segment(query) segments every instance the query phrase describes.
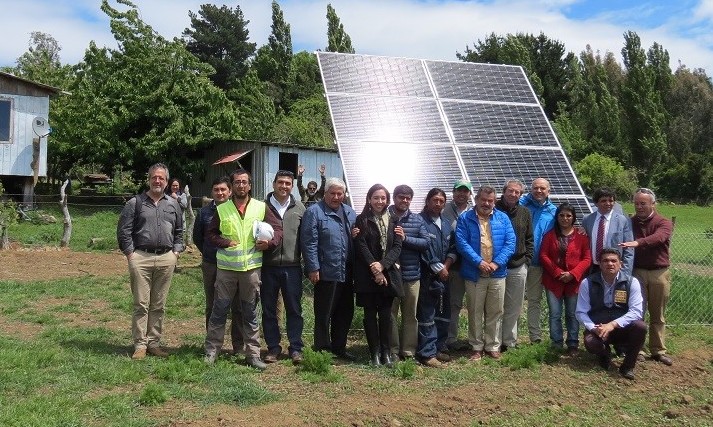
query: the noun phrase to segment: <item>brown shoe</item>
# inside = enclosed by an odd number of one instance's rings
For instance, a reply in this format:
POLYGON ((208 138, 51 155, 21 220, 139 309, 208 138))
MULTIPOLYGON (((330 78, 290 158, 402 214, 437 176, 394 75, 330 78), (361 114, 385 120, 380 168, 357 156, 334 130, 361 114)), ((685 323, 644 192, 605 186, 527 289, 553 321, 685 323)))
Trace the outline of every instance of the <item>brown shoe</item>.
POLYGON ((420 362, 423 365, 427 367, 435 368, 439 368, 443 366, 441 362, 436 359, 438 358, 432 357, 431 358, 421 359, 420 362))
POLYGON ((497 360, 501 358, 502 357, 500 352, 498 351, 486 351, 485 354, 492 358, 497 360))
POLYGON ((134 360, 142 360, 146 357, 146 353, 147 351, 145 347, 138 347, 140 348, 136 348, 132 356, 130 357, 134 360))
POLYGON ((577 347, 569 347, 566 352, 567 356, 572 357, 576 357, 579 353, 579 351, 577 347))
POLYGON ((293 365, 299 365, 301 364, 303 360, 303 356, 302 352, 296 351, 291 354, 291 358, 293 365))
POLYGON ((469 360, 472 361, 479 361, 481 360, 483 355, 483 351, 476 350, 476 351, 472 352, 474 353, 470 356, 469 360))
POLYGON ((278 361, 278 358, 281 353, 281 349, 279 350, 268 351, 263 360, 266 363, 274 363, 278 361))
POLYGON ((673 362, 671 358, 664 354, 655 354, 657 355, 652 355, 652 359, 656 361, 660 362, 667 366, 672 366, 673 362))
POLYGON ((159 347, 149 347, 146 351, 148 352, 147 353, 157 357, 164 358, 166 358, 170 355, 165 351, 163 350, 159 347))
POLYGON ((644 354, 643 353, 639 353, 638 355, 637 353, 637 359, 636 357, 637 362, 644 362, 646 359, 644 354))

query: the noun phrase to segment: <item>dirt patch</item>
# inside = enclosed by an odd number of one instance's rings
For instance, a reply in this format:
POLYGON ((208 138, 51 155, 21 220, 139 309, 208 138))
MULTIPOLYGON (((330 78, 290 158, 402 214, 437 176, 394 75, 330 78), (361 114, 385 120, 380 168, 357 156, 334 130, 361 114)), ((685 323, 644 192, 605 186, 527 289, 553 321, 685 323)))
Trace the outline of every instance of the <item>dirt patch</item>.
POLYGON ((7 280, 23 282, 29 282, 88 276, 113 276, 127 273, 126 259, 120 252, 109 253, 91 252, 74 252, 68 249, 50 248, 40 249, 20 249, 0 251, 0 280, 7 280))

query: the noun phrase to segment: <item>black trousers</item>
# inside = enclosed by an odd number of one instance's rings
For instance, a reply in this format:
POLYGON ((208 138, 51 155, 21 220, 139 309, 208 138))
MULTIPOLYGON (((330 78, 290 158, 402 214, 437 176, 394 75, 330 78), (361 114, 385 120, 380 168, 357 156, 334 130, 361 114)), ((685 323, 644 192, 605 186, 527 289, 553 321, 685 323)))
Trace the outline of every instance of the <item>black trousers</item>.
POLYGON ((346 348, 347 336, 351 326, 354 312, 354 297, 351 277, 349 274, 346 282, 320 281, 315 285, 314 294, 314 313, 315 317, 314 334, 314 347, 315 351, 326 350, 338 354, 344 352, 346 348))

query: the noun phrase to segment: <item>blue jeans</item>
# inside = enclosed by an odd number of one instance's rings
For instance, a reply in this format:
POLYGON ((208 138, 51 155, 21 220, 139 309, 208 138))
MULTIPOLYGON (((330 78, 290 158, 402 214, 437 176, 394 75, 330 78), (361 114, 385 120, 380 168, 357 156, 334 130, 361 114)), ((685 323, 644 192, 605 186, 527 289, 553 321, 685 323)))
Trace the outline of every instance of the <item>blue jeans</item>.
POLYGON ((302 274, 299 266, 287 267, 263 266, 262 271, 261 297, 262 309, 262 318, 264 338, 269 351, 281 350, 280 346, 281 336, 276 313, 277 307, 278 292, 281 291, 286 313, 286 330, 289 343, 288 353, 301 352, 303 347, 302 334, 304 325, 301 302, 303 290, 302 283, 302 274))
POLYGON ((446 341, 448 337, 448 330, 450 322, 450 295, 447 283, 445 291, 440 297, 436 297, 430 294, 428 289, 431 281, 428 277, 422 277, 417 306, 418 336, 417 356, 425 359, 435 357, 439 351, 447 349, 446 341))
POLYGON ((565 322, 567 330, 567 337, 566 344, 568 348, 578 347, 579 342, 578 338, 579 324, 575 316, 577 300, 577 295, 569 296, 563 295, 560 300, 550 291, 546 289, 548 308, 549 306, 549 322, 550 338, 552 345, 560 347, 564 344, 564 340, 562 322, 562 310, 564 305, 565 313, 565 322))

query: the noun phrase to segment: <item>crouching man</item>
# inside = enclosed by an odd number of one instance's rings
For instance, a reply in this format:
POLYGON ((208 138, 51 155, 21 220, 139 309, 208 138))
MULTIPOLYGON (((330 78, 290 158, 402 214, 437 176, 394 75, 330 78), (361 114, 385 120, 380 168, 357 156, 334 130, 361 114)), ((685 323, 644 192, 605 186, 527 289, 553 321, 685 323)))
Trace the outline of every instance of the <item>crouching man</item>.
POLYGON ((640 284, 637 279, 622 272, 622 261, 618 250, 613 248, 604 248, 599 255, 600 270, 582 281, 579 291, 576 312, 576 317, 585 328, 584 343, 588 352, 598 355, 600 367, 608 371, 611 361, 610 346, 615 345, 625 351, 625 357, 619 369, 621 376, 630 380, 634 379, 634 370, 639 352, 644 344, 648 326, 642 321, 643 309, 643 301, 640 284))

